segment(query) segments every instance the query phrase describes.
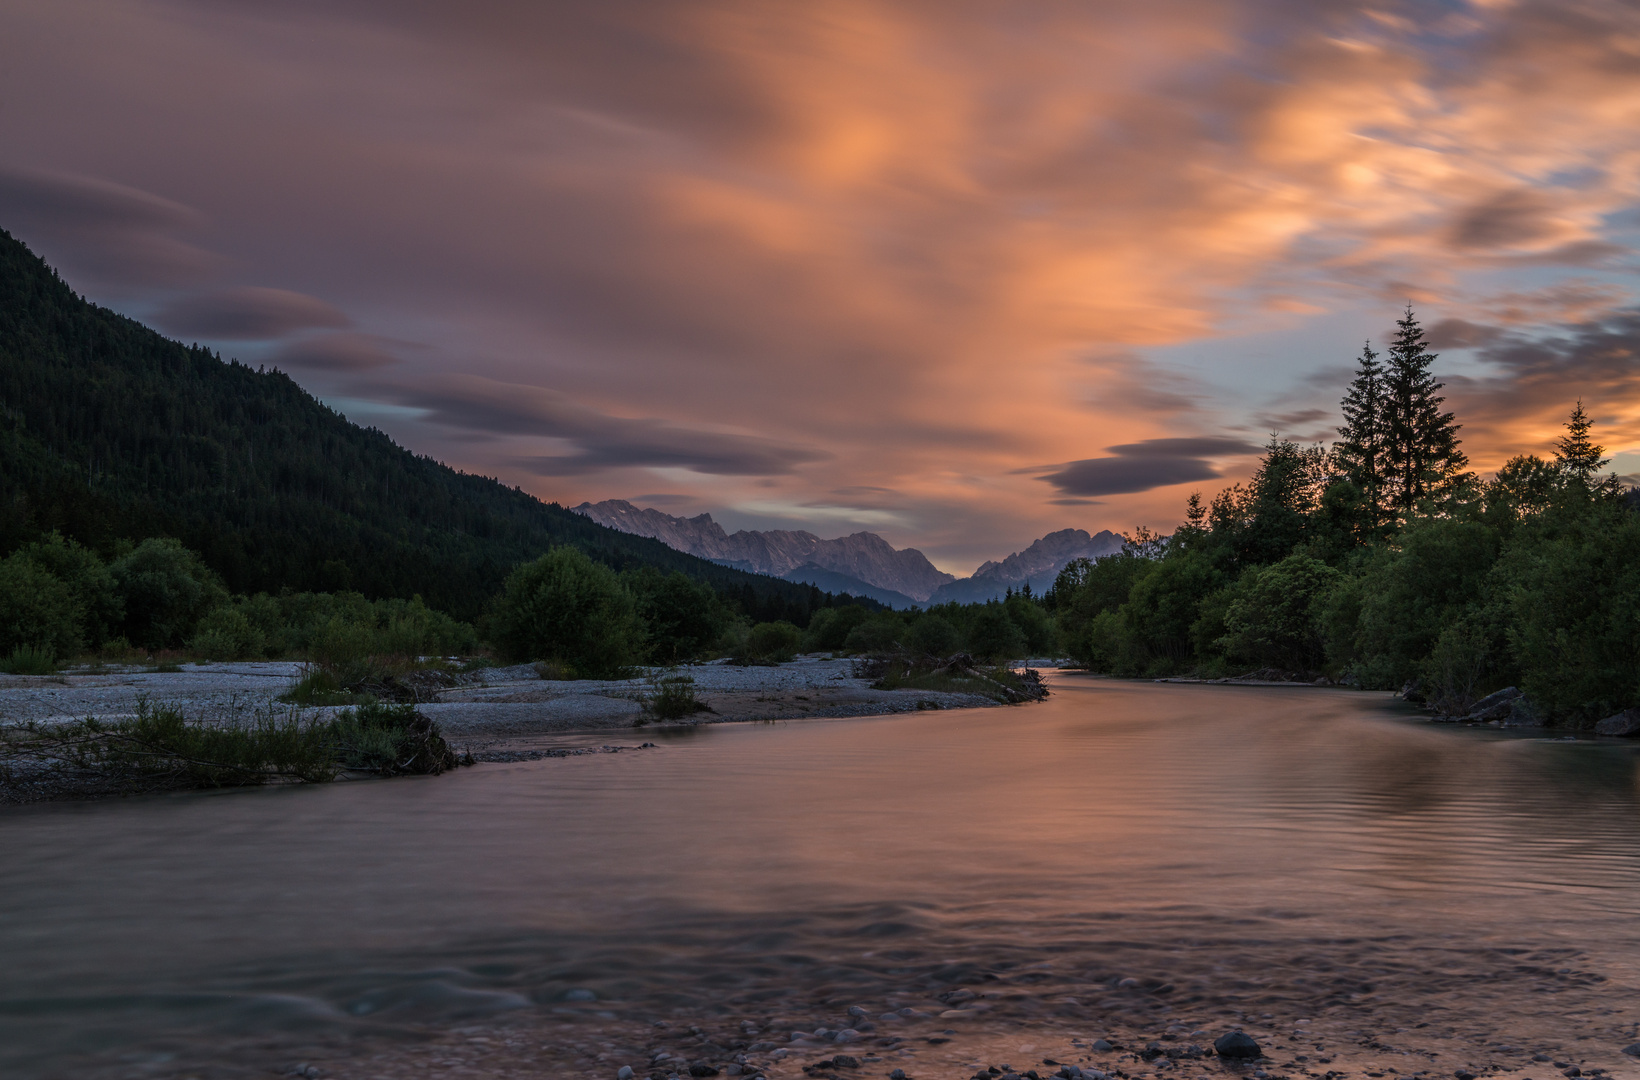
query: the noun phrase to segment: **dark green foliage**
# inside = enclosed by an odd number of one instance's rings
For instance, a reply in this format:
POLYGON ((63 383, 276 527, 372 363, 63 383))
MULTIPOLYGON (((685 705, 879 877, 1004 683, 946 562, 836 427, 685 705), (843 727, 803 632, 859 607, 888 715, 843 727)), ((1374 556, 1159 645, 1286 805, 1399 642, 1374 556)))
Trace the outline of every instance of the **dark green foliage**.
POLYGON ((1387 430, 1385 370, 1371 344, 1364 344, 1356 374, 1341 404, 1344 423, 1339 429, 1340 439, 1333 447, 1339 471, 1354 488, 1359 498, 1359 539, 1366 540, 1379 536, 1387 522, 1385 498, 1387 460, 1386 449, 1387 430))
POLYGON ((1246 489, 1237 484, 1219 494, 1213 501, 1209 517, 1213 547, 1225 551, 1237 567, 1256 566, 1278 561, 1298 545, 1313 539, 1320 520, 1316 512, 1333 476, 1329 457, 1321 446, 1307 447, 1272 436, 1259 467, 1246 489))
POLYGON ((1019 630, 1024 642, 1024 656, 1038 657, 1055 655, 1059 645, 1057 630, 1054 622, 1042 604, 1035 601, 1027 594, 1015 594, 1004 600, 1004 607, 1009 618, 1019 630))
POLYGON ((1498 557, 1499 536, 1480 521, 1437 518, 1418 521, 1401 532, 1396 547, 1380 550, 1364 570, 1360 590, 1361 606, 1353 655, 1339 658, 1351 661, 1370 685, 1395 686, 1417 675, 1419 660, 1429 655, 1443 629, 1469 614, 1477 614, 1487 601, 1491 567, 1498 557))
POLYGON ((958 630, 946 619, 938 615, 924 614, 913 622, 906 636, 906 646, 914 652, 926 657, 944 658, 956 653, 961 646, 961 636, 958 630))
POLYGON ((0 672, 13 675, 47 676, 56 674, 58 666, 52 649, 40 646, 20 645, 0 659, 0 672))
POLYGON ((782 621, 758 623, 752 627, 746 638, 743 652, 739 657, 743 662, 765 664, 783 663, 793 659, 801 645, 803 633, 794 624, 782 621))
POLYGON ((124 598, 113 573, 95 552, 53 532, 43 540, 23 545, 19 550, 20 554, 38 564, 68 588, 74 599, 81 642, 88 647, 98 646, 117 634, 124 617, 124 598))
MULTIPOLYGON (((164 338, 130 319, 85 302, 18 241, 0 231, 0 554, 56 531, 111 558, 117 541, 170 535, 194 550, 234 593, 355 590, 371 597, 425 597, 432 607, 472 620, 514 567, 553 545, 570 545, 617 569, 651 566, 706 582, 756 619, 789 619, 801 624, 828 601, 817 589, 727 568, 675 551, 655 540, 624 534, 487 478, 463 474, 398 447, 383 433, 353 425, 277 371, 264 372, 164 338)), ((179 642, 193 627, 144 625, 179 642)))
POLYGON ((508 578, 489 619, 491 641, 506 656, 515 660, 549 660, 568 667, 578 678, 620 678, 644 658, 644 628, 638 616, 634 596, 614 571, 574 548, 559 547, 514 571, 508 578))
POLYGON ((870 610, 860 605, 845 605, 825 609, 817 612, 809 624, 805 638, 805 647, 812 651, 841 651, 850 633, 872 615, 870 610))
POLYGON ((968 651, 981 660, 1007 661, 1023 657, 1027 650, 1026 638, 1001 602, 991 602, 978 607, 967 627, 966 643, 968 651))
POLYGON ((124 636, 134 644, 151 648, 164 648, 180 645, 207 612, 227 600, 227 592, 200 557, 173 538, 149 538, 113 563, 110 568, 124 603, 124 636))
POLYGON ((1196 653, 1196 637, 1192 632, 1201 614, 1202 601, 1226 584, 1226 574, 1220 569, 1215 552, 1196 549, 1158 560, 1153 570, 1136 581, 1127 602, 1120 610, 1123 646, 1119 659, 1121 671, 1132 673, 1168 674, 1188 665, 1196 653))
POLYGON ((861 623, 850 631, 842 646, 842 651, 855 654, 882 654, 898 652, 903 648, 903 640, 908 636, 906 625, 897 618, 889 615, 875 617, 861 623))
POLYGON ((1402 319, 1397 322, 1398 332, 1389 348, 1384 380, 1384 467, 1389 506, 1403 521, 1409 519, 1426 499, 1446 497, 1462 478, 1467 459, 1460 449, 1453 413, 1440 410, 1445 399, 1437 393, 1443 386, 1429 370, 1437 355, 1428 350, 1421 328, 1409 305, 1402 319))
POLYGON ((80 612, 71 589, 39 564, 20 552, 0 561, 0 653, 10 653, 20 648, 36 649, 55 658, 69 657, 82 646, 80 612))
POLYGON ((711 588, 676 571, 664 575, 651 566, 623 574, 623 579, 636 598, 637 611, 644 624, 647 655, 653 663, 676 664, 700 658, 721 638, 734 616, 711 588))
POLYGON ((644 709, 652 717, 662 720, 676 720, 704 711, 710 711, 710 707, 696 696, 694 679, 687 675, 668 675, 655 680, 652 691, 644 700, 644 709))
POLYGON ((1231 659, 1264 667, 1303 672, 1320 670, 1325 659, 1325 636, 1320 615, 1324 601, 1344 576, 1341 572, 1310 556, 1298 554, 1267 567, 1251 570, 1240 580, 1222 618, 1225 634, 1217 643, 1231 659))
POLYGON ((372 705, 345 711, 329 720, 269 712, 247 726, 220 727, 189 723, 178 709, 144 704, 133 718, 111 721, 93 719, 49 725, 31 723, 0 729, 0 741, 9 774, 37 783, 43 778, 54 783, 60 795, 122 793, 169 789, 257 785, 275 782, 322 782, 346 771, 385 775, 436 774, 463 763, 444 740, 436 725, 410 707, 372 705))
POLYGON ((1494 590, 1507 614, 1507 638, 1519 667, 1521 689, 1552 714, 1576 724, 1587 724, 1640 702, 1640 526, 1640 516, 1613 500, 1554 510, 1526 524, 1498 565, 1494 590))

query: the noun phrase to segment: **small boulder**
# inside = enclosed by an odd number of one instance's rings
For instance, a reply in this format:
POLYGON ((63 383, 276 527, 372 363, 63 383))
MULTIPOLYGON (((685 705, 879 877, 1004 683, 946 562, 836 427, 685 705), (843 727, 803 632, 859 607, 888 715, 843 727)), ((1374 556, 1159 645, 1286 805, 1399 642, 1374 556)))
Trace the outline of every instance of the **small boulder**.
POLYGON ((1627 1055, 1635 1057, 1640 1057, 1640 1042, 1636 1042, 1624 1048, 1622 1052, 1627 1055))
POLYGON ((1233 1031, 1220 1036, 1214 1043, 1214 1049, 1218 1056, 1227 1060, 1252 1060, 1262 1056, 1262 1049, 1254 1038, 1242 1032, 1233 1031))
POLYGON ((894 1068, 888 1075, 890 1080, 908 1080, 907 1075, 902 1068, 894 1068))
POLYGON ((1103 1038, 1094 1040, 1090 1045, 1090 1049, 1096 1052, 1108 1052, 1115 1049, 1114 1044, 1103 1038))
POLYGON ((629 1066, 623 1065, 618 1071, 616 1075, 616 1080, 633 1080, 634 1074, 634 1070, 629 1066))
POLYGON ((1502 727, 1515 728, 1540 728, 1545 726, 1542 715, 1528 698, 1522 696, 1512 701, 1509 714, 1498 722, 1502 727))
POLYGON ((1630 708, 1602 719, 1596 725, 1594 730, 1598 735, 1629 737, 1640 734, 1640 708, 1630 708))
POLYGON ((1510 686, 1497 691, 1483 698, 1472 706, 1465 718, 1468 722, 1487 723, 1500 721, 1510 716, 1513 703, 1523 695, 1518 688, 1510 686))
POLYGON ((833 1066, 839 1068, 856 1069, 861 1065, 858 1059, 850 1055, 839 1054, 834 1056, 832 1060, 833 1066))

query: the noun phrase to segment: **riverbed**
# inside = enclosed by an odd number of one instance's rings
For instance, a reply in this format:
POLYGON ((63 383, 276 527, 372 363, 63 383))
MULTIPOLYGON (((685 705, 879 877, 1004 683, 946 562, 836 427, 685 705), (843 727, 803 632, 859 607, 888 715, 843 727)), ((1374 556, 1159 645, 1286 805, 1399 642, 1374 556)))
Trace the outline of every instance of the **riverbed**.
POLYGON ((1389 696, 1336 690, 1140 684, 1056 672, 1049 701, 1018 707, 695 728, 656 736, 645 752, 483 765, 438 777, 0 810, 0 1074, 9 1077, 246 1077, 291 1074, 368 1078, 451 1076, 689 1076, 689 1065, 780 1080, 816 1075, 966 1080, 985 1065, 1048 1076, 1062 1063, 1134 1077, 1343 1076, 1637 1074, 1628 1046, 1640 1020, 1640 841, 1635 752, 1628 744, 1434 728, 1389 696), (1189 1052, 1237 1026, 1261 1041, 1266 1057, 1241 1067, 1189 1052))

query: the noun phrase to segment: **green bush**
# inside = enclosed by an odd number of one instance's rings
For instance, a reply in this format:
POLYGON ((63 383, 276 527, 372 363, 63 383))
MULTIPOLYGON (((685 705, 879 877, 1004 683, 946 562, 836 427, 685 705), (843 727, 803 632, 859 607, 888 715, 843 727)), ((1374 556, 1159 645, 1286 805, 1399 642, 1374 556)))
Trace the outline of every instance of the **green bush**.
POLYGON ((892 616, 877 616, 861 623, 849 632, 842 645, 842 651, 857 654, 882 654, 891 653, 901 650, 902 641, 907 635, 907 628, 900 620, 892 616))
POLYGON ((647 713, 655 718, 665 720, 679 719, 703 711, 710 711, 708 706, 696 696, 694 678, 687 675, 671 675, 661 677, 652 683, 652 690, 645 698, 643 704, 647 713))
POLYGON ((554 660, 570 665, 580 678, 619 678, 644 658, 644 628, 638 616, 633 596, 613 571, 573 548, 560 547, 513 571, 494 605, 489 622, 491 640, 504 655, 516 660, 554 660))
POLYGON ((112 564, 110 569, 118 585, 124 608, 125 637, 149 649, 178 646, 190 635, 204 614, 228 600, 226 592, 200 557, 172 538, 149 538, 112 564))
POLYGON ((109 567, 94 552, 74 541, 53 533, 44 540, 24 545, 18 553, 39 565, 68 587, 76 608, 80 641, 84 646, 95 647, 109 639, 120 625, 125 607, 115 578, 109 567))
POLYGON ((703 583, 694 581, 677 571, 664 575, 651 566, 635 572, 623 573, 622 577, 636 598, 638 613, 644 624, 647 655, 657 663, 676 664, 702 656, 720 639, 732 616, 716 592, 703 583))
POLYGON ((741 659, 751 663, 770 664, 785 663, 794 658, 802 642, 802 633, 795 625, 784 621, 760 623, 752 627, 748 634, 741 659))
POLYGON ((56 674, 58 668, 55 657, 50 649, 38 646, 19 645, 0 661, 0 672, 13 675, 27 675, 44 676, 56 674))
POLYGON ((804 638, 803 646, 807 651, 834 652, 843 650, 849 633, 867 620, 871 613, 864 607, 853 603, 843 606, 823 609, 812 616, 804 638))
POLYGON ((981 606, 970 622, 967 634, 967 650, 977 658, 1000 661, 1006 661, 1022 657, 1028 648, 1025 636, 1009 616, 1005 607, 1000 603, 994 602, 981 606))
POLYGON ((211 611, 202 619, 189 643, 189 650, 205 659, 215 661, 255 660, 263 655, 266 647, 266 637, 251 621, 242 607, 222 606, 211 611))
POLYGON ((1343 576, 1339 571, 1307 555, 1293 555, 1270 566, 1247 571, 1224 615, 1225 635, 1217 642, 1230 658, 1262 666, 1302 672, 1319 670, 1325 659, 1325 632, 1320 616, 1322 606, 1343 576))
POLYGON ((19 552, 0 561, 0 653, 9 653, 24 647, 49 653, 52 659, 70 656, 83 645, 80 632, 82 613, 71 589, 37 562, 19 552))
POLYGON ((908 631, 906 643, 909 648, 923 656, 941 658, 949 657, 961 648, 961 637, 957 629, 946 619, 938 615, 925 615, 916 619, 908 631))

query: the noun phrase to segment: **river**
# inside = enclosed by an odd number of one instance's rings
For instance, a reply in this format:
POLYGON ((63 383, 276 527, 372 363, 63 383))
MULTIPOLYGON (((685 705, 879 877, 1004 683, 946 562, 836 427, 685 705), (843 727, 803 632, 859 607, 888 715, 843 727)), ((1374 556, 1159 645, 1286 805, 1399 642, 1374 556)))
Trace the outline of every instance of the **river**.
POLYGON ((475 1076, 686 1076, 693 1060, 786 1079, 844 1049, 862 1066, 818 1071, 877 1078, 899 1066, 915 1080, 965 1080, 984 1064, 1051 1072, 1042 1059, 1150 1076, 1198 1077, 1230 1067, 1187 1052, 1238 1025, 1264 1044, 1259 1076, 1450 1076, 1464 1070, 1550 1078, 1573 1066, 1634 1076, 1640 949, 1640 824, 1635 751, 1625 744, 1434 727, 1385 695, 1330 690, 1129 683, 1063 673, 1044 704, 899 717, 702 726, 640 751, 475 767, 448 776, 22 808, 0 812, 0 1075, 7 1077, 267 1077, 304 1064, 332 1077, 475 1076), (1152 1043, 1184 1052, 1147 1062, 1131 1053, 1152 1043))

